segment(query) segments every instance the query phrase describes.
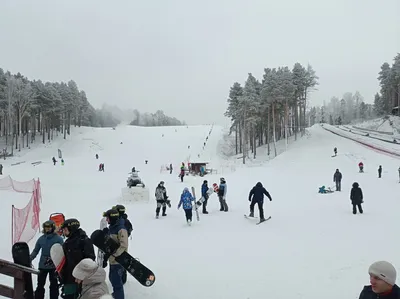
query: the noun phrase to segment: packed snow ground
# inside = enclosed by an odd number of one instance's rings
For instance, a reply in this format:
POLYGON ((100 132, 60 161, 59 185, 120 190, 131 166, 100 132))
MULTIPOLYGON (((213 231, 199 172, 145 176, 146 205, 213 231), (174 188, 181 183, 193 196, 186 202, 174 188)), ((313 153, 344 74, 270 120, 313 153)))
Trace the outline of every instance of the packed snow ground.
MULTIPOLYGON (((209 215, 200 215, 201 219, 190 227, 186 225, 183 211, 176 208, 183 187, 195 186, 199 195, 202 178, 186 177, 184 184, 178 181, 177 173, 160 173, 160 164, 174 163, 175 168, 190 155, 198 155, 211 126, 184 127, 152 128, 119 127, 115 130, 82 128, 68 141, 60 145, 65 159, 65 166, 51 164, 51 157, 56 156, 59 145, 55 142, 50 146, 24 154, 25 163, 11 167, 5 164, 4 173, 19 181, 40 177, 43 197, 41 221, 45 221, 51 212, 62 212, 68 217, 78 217, 83 229, 89 234, 98 227, 102 212, 119 202, 119 196, 132 166, 136 166, 152 195, 158 182, 164 179, 172 204, 167 217, 155 220, 155 203, 152 197, 148 204, 126 204, 128 214, 134 225, 133 237, 128 251, 156 273, 156 282, 152 288, 143 288, 133 278, 129 278, 125 290, 127 298, 180 299, 209 299, 322 298, 357 298, 364 284, 368 284, 367 267, 374 261, 384 259, 400 266, 400 243, 395 241, 398 231, 398 213, 400 202, 396 194, 400 187, 398 174, 399 160, 370 150, 351 141, 332 134, 317 126, 310 129, 310 136, 292 144, 289 149, 262 167, 243 168, 225 176, 228 186, 227 200, 230 209, 228 213, 220 212, 217 198, 213 194, 209 201, 209 215), (255 220, 244 219, 243 214, 248 213, 248 191, 260 180, 273 196, 273 201, 265 203, 266 216, 272 215, 272 219, 256 227, 255 220), (349 194, 353 181, 359 182, 365 196, 364 215, 352 215, 349 194), (343 173, 342 192, 323 195, 317 193, 319 185, 333 186, 333 173, 337 167, 343 173), (364 161, 366 173, 358 174, 357 163, 364 161), (383 179, 377 179, 377 167, 383 165, 383 179), (105 173, 97 172, 99 162, 105 162, 105 173), (29 164, 42 158, 46 163, 34 167, 29 164), (332 159, 333 147, 338 147, 338 156, 332 159), (101 156, 98 161, 94 157, 97 152, 101 156), (145 159, 150 160, 148 165, 143 164, 145 159)), ((0 195, 4 203, 2 211, 4 247, 0 250, 2 258, 10 259, 10 226, 9 216, 12 202, 23 208, 22 196, 7 191, 0 195)), ((218 164, 216 149, 223 129, 215 126, 203 154, 214 157, 214 165, 218 164)), ((206 177, 210 183, 218 181, 219 175, 206 177)), ((38 257, 33 264, 37 267, 38 257)))

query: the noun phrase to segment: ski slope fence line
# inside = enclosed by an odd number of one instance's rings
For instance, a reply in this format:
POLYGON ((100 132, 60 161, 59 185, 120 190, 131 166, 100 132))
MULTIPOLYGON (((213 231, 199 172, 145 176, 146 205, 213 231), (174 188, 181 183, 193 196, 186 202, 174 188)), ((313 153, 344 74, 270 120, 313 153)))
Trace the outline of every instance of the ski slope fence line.
POLYGON ((356 142, 369 148, 376 151, 381 152, 400 158, 400 154, 395 152, 393 152, 383 148, 374 146, 365 142, 355 139, 351 138, 351 137, 339 134, 339 133, 332 130, 328 129, 324 126, 322 126, 323 129, 334 134, 343 138, 346 138, 352 141, 356 142))
POLYGON ((20 209, 12 205, 11 230, 11 235, 12 245, 17 242, 28 242, 32 240, 40 227, 40 219, 39 219, 41 199, 41 194, 40 179, 23 182, 15 181, 9 175, 7 177, 0 179, 0 191, 11 190, 20 193, 31 193, 31 198, 27 205, 24 208, 20 209))
POLYGON ((355 129, 363 131, 371 132, 380 134, 389 135, 394 135, 393 132, 377 131, 379 130, 368 129, 356 126, 351 126, 355 129))

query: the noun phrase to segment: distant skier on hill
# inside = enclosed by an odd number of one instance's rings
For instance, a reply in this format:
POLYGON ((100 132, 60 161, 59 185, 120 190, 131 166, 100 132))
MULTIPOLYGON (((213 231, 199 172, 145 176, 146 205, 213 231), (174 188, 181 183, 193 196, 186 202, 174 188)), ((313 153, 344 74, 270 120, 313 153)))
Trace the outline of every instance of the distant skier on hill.
POLYGON ((334 151, 334 156, 337 156, 337 148, 335 146, 334 151))
POLYGON ((378 169, 378 178, 381 178, 382 172, 382 166, 380 165, 378 169))
POLYGON ((251 190, 249 194, 249 201, 251 202, 250 207, 250 212, 249 217, 254 217, 254 207, 257 203, 259 209, 260 219, 260 221, 265 221, 263 206, 264 200, 264 195, 268 197, 271 202, 273 200, 272 199, 269 193, 263 186, 261 182, 258 182, 251 190))
POLYGON ((358 165, 359 167, 359 172, 362 173, 364 172, 364 165, 361 161, 358 165))

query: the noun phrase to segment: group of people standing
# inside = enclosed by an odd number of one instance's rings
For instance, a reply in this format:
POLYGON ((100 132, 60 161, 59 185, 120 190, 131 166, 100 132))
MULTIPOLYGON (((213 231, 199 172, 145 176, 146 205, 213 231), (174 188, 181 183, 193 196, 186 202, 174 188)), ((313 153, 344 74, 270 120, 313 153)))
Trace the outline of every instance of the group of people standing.
POLYGON ((50 290, 49 299, 56 299, 60 297, 59 285, 61 285, 62 294, 60 295, 65 299, 104 299, 108 298, 125 299, 124 288, 123 286, 126 281, 126 271, 119 263, 115 261, 115 257, 118 256, 128 249, 128 237, 132 231, 132 225, 128 219, 125 211, 125 207, 121 205, 117 205, 103 214, 106 218, 109 225, 104 231, 117 241, 120 245, 119 249, 111 256, 105 255, 103 265, 99 265, 95 262, 96 258, 94 247, 91 240, 80 226, 80 222, 76 219, 72 218, 64 221, 60 228, 63 237, 57 232, 55 223, 51 220, 44 222, 42 226, 42 231, 43 235, 38 239, 30 257, 32 261, 36 258, 40 251, 39 272, 35 294, 35 299, 43 299, 45 294, 44 286, 48 275, 50 282, 50 290), (62 245, 65 258, 65 263, 60 273, 56 273, 56 266, 51 259, 50 252, 51 247, 57 243, 62 245), (109 294, 109 290, 105 282, 106 277, 106 273, 104 269, 109 262, 109 278, 113 289, 112 298, 109 294))

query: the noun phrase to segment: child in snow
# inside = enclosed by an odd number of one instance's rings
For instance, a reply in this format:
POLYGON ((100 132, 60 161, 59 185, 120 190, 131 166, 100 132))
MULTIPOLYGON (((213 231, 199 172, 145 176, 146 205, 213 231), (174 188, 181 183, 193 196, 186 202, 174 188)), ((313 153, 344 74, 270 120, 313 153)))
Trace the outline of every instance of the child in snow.
POLYGON ((56 233, 56 225, 52 220, 48 220, 42 224, 43 229, 42 231, 43 235, 37 240, 35 247, 32 252, 30 256, 31 262, 35 259, 41 249, 41 254, 39 264, 39 273, 37 281, 37 287, 35 291, 35 299, 43 299, 45 294, 45 286, 47 275, 49 275, 50 285, 50 299, 57 299, 59 296, 59 290, 58 283, 55 271, 55 266, 51 259, 50 254, 50 250, 53 245, 57 243, 63 245, 63 238, 56 233))
POLYGON ((72 274, 78 284, 82 284, 82 289, 80 299, 96 299, 113 298, 109 296, 108 297, 109 291, 105 281, 106 277, 106 271, 90 258, 87 258, 80 261, 75 267, 72 274))
POLYGON ((183 209, 184 209, 187 222, 189 225, 192 221, 192 211, 193 207, 192 205, 192 201, 195 201, 195 199, 191 193, 190 193, 188 188, 186 187, 185 187, 181 195, 181 197, 177 208, 179 209, 183 204, 183 209))

